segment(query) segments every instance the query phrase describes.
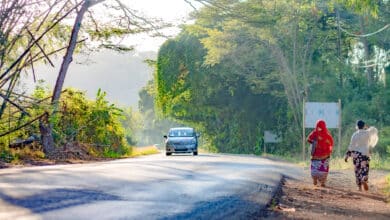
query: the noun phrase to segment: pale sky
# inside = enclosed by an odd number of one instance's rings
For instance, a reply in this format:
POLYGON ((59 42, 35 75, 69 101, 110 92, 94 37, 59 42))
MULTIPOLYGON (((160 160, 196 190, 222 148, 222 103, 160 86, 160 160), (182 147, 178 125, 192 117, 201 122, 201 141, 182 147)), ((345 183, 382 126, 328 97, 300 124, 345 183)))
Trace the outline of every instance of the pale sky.
MULTIPOLYGON (((188 17, 188 14, 193 10, 191 6, 183 0, 121 0, 130 6, 130 8, 134 9, 148 16, 156 18, 160 18, 167 22, 173 23, 177 25, 185 23, 188 17)), ((151 51, 149 50, 157 51, 159 47, 166 39, 164 38, 150 37, 146 34, 139 34, 141 35, 131 36, 128 38, 133 44, 137 50, 144 51, 151 51)), ((174 28, 170 28, 169 30, 166 30, 169 35, 176 34, 180 31, 178 27, 174 28)))
POLYGON ((179 18, 187 17, 187 14, 193 9, 183 0, 122 0, 126 3, 132 8, 142 11, 146 13, 146 15, 151 15, 156 17, 160 17, 171 21, 175 21, 179 18))
MULTIPOLYGON (((65 81, 64 88, 69 87, 73 87, 85 91, 89 98, 95 98, 95 95, 99 88, 106 92, 108 100, 119 105, 136 107, 139 99, 138 92, 146 83, 152 77, 153 69, 149 67, 143 62, 145 54, 151 54, 146 58, 154 59, 159 46, 167 39, 163 38, 154 38, 150 37, 146 34, 142 34, 137 36, 132 36, 125 40, 137 49, 134 52, 121 54, 110 51, 103 50, 97 53, 92 54, 88 57, 92 62, 88 64, 85 63, 85 57, 76 55, 68 71, 65 81), (142 51, 155 51, 154 55, 151 53, 145 53, 142 51)), ((172 22, 176 24, 183 24, 185 20, 192 9, 184 0, 122 0, 123 3, 127 4, 132 8, 149 17, 160 18, 168 22, 172 22)), ((36 67, 36 78, 45 80, 51 90, 54 88, 55 81, 62 61, 62 56, 52 61, 56 62, 54 68, 48 65, 40 65, 36 67)), ((32 79, 32 74, 27 75, 22 86, 31 92, 36 85, 32 79)), ((170 35, 179 33, 179 27, 168 30, 170 35)))

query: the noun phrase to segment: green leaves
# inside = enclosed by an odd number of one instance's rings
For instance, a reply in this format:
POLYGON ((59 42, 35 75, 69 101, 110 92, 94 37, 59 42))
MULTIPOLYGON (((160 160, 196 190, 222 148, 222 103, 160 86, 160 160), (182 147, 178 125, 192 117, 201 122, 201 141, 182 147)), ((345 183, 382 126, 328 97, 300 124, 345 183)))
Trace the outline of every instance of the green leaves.
MULTIPOLYGON (((335 102, 341 97, 345 116, 343 126, 363 115, 371 120, 383 125, 389 122, 383 111, 387 105, 385 90, 377 80, 374 87, 366 87, 365 69, 357 65, 351 65, 352 55, 362 55, 365 50, 356 50, 358 38, 353 38, 340 28, 359 29, 358 22, 361 16, 359 7, 367 7, 372 11, 384 2, 368 1, 350 1, 334 4, 338 8, 331 8, 327 1, 295 1, 289 0, 273 1, 259 0, 237 1, 217 1, 195 13, 195 24, 185 26, 178 37, 165 43, 160 49, 158 57, 156 78, 157 90, 157 105, 164 115, 184 123, 193 124, 203 131, 209 149, 230 152, 259 152, 259 142, 265 130, 276 130, 285 139, 273 152, 284 152, 296 153, 301 147, 302 104, 303 94, 308 101, 335 102)), ((379 51, 374 45, 382 48, 386 39, 386 30, 369 39, 368 50, 379 51)), ((378 11, 379 19, 366 17, 367 24, 386 25, 386 6, 378 11)), ((381 79, 374 74, 374 79, 381 79)))
MULTIPOLYGON (((353 11, 354 11, 360 14, 369 14, 374 17, 377 17, 378 15, 379 7, 379 3, 383 1, 379 0, 358 0, 360 1, 352 0, 334 0, 333 2, 344 5, 353 11)), ((386 4, 384 0, 382 4, 386 4)))
MULTIPOLYGON (((275 106, 284 103, 284 98, 276 97, 270 95, 251 88, 252 83, 247 80, 251 74, 257 73, 262 74, 261 67, 253 61, 257 58, 251 56, 255 46, 251 48, 247 45, 246 56, 240 56, 238 51, 246 41, 228 41, 238 46, 236 50, 230 50, 213 65, 209 65, 206 56, 206 51, 200 39, 191 33, 184 32, 174 40, 166 42, 160 50, 157 65, 157 86, 158 96, 157 103, 165 115, 183 123, 193 125, 202 131, 204 138, 209 141, 205 144, 210 149, 225 152, 242 152, 253 153, 254 147, 258 140, 258 136, 262 132, 255 129, 259 121, 263 121, 270 128, 276 125, 272 123, 274 116, 266 106, 271 105, 275 106)), ((220 41, 227 41, 230 37, 220 41)), ((225 38, 226 36, 218 35, 225 38)))

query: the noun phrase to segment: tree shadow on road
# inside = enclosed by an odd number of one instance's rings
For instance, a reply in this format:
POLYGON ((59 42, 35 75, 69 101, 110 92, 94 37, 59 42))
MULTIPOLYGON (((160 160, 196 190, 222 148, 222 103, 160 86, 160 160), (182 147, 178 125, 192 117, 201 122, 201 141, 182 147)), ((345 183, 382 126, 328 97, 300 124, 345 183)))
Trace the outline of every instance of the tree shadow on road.
POLYGON ((36 194, 26 197, 20 198, 16 198, 12 197, 0 192, 0 199, 10 204, 17 206, 26 208, 30 210, 35 213, 40 213, 71 207, 94 202, 99 201, 115 201, 122 200, 120 197, 102 192, 94 190, 82 189, 54 189, 52 190, 47 190, 40 193, 36 194))

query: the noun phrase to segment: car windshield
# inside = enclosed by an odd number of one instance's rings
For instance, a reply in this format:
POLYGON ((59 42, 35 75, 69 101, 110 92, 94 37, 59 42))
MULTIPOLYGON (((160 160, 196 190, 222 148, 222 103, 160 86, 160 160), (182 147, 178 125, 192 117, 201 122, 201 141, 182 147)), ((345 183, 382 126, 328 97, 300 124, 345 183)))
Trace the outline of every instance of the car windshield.
POLYGON ((194 136, 194 132, 193 129, 173 129, 175 130, 170 130, 169 135, 169 137, 192 137, 194 136))

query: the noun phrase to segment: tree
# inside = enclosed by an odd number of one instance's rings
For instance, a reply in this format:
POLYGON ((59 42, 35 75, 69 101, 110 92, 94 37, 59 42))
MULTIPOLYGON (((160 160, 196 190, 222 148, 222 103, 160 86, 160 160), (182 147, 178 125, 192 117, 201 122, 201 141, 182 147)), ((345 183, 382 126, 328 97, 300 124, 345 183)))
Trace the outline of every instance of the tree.
POLYGON ((244 38, 246 32, 241 30, 240 37, 228 39, 232 45, 238 44, 242 50, 226 58, 217 65, 210 66, 204 64, 206 51, 199 38, 193 30, 189 31, 192 27, 188 27, 176 39, 168 41, 160 48, 157 63, 157 71, 156 75, 158 96, 157 103, 163 114, 168 116, 179 122, 193 126, 204 133, 203 137, 206 141, 204 147, 214 151, 240 153, 260 153, 253 148, 259 143, 259 136, 266 128, 275 129, 277 125, 275 121, 281 120, 279 116, 284 112, 269 112, 273 107, 285 105, 285 99, 277 95, 282 89, 280 84, 271 82, 274 76, 261 70, 266 66, 252 61, 265 52, 247 44, 249 38, 244 38), (262 80, 258 79, 255 83, 246 78, 252 71, 258 73, 262 80), (273 89, 272 93, 267 89, 273 89), (266 83, 267 79, 270 83, 266 83))
MULTIPOLYGON (((87 24, 82 33, 91 36, 91 39, 102 40, 103 46, 121 50, 127 50, 128 48, 110 43, 110 36, 123 36, 127 34, 138 33, 142 31, 155 31, 160 28, 160 25, 151 20, 138 15, 135 11, 128 8, 119 0, 111 1, 106 1, 105 8, 114 10, 123 12, 111 17, 118 22, 115 26, 109 25, 110 21, 105 25, 101 24, 98 19, 95 19, 92 7, 104 1, 102 0, 85 0, 72 2, 64 0, 30 1, 16 0, 7 0, 2 2, 1 13, 8 16, 1 16, 1 43, 0 53, 2 62, 0 64, 1 75, 0 76, 0 87, 8 86, 7 94, 3 99, 2 112, 7 102, 12 103, 22 109, 18 103, 13 102, 9 99, 15 86, 17 83, 20 72, 30 66, 34 74, 33 64, 41 59, 45 59, 51 64, 49 56, 66 49, 66 54, 53 92, 52 101, 55 114, 57 103, 60 97, 65 76, 77 44, 83 41, 78 40, 78 35, 82 27, 82 22, 87 24), (66 25, 59 23, 65 19, 69 19, 72 15, 76 15, 74 27, 70 28, 66 25), (52 43, 51 48, 62 45, 51 52, 44 51, 48 48, 41 45, 43 38, 52 43), (86 12, 89 15, 87 23, 82 21, 86 12), (69 39, 69 43, 64 47, 64 39, 69 39), (14 25, 17 23, 21 25, 14 25)), ((40 125, 45 153, 50 154, 54 149, 54 142, 51 132, 51 110, 41 116, 40 125)))
MULTIPOLYGON (((302 107, 303 97, 310 101, 334 101, 340 98, 345 102, 345 109, 356 107, 368 117, 386 121, 386 117, 373 115, 375 111, 370 105, 377 106, 386 100, 371 99, 383 93, 381 85, 367 89, 361 86, 368 78, 362 78, 362 69, 351 65, 351 54, 356 54, 355 46, 356 39, 363 36, 353 36, 347 32, 355 28, 361 12, 342 5, 336 5, 332 2, 322 1, 296 1, 292 0, 274 1, 251 0, 247 1, 224 0, 206 1, 198 0, 207 7, 198 9, 194 14, 195 24, 185 26, 179 37, 168 41, 160 48, 157 66, 157 101, 163 113, 185 123, 194 123, 212 136, 211 144, 218 148, 234 152, 238 151, 237 146, 254 145, 255 136, 266 128, 273 127, 283 134, 285 142, 281 148, 292 152, 305 134, 299 135, 302 122, 302 107), (274 115, 267 115, 245 103, 246 98, 252 102, 265 102, 269 107, 268 112, 278 112, 274 115), (243 112, 248 115, 257 112, 250 117, 245 117, 243 112), (272 126, 268 121, 269 118, 276 125, 272 126), (261 122, 256 127, 252 121, 261 122), (252 129, 245 130, 245 123, 252 129), (267 103, 267 99, 279 101, 267 103), (236 140, 236 138, 248 140, 247 142, 236 140), (250 131, 247 137, 244 131, 250 131), (288 107, 280 103, 287 103, 288 107)), ((375 2, 373 9, 378 8, 378 18, 370 20, 379 27, 373 30, 377 39, 371 38, 372 46, 387 45, 382 41, 387 39, 386 13, 386 7, 378 7, 382 2, 375 2)), ((348 112, 346 118, 357 117, 357 110, 348 112)), ((375 1, 363 1, 370 4, 375 1)), ((372 78, 377 79, 377 73, 372 78)), ((385 69, 387 64, 380 68, 385 69)))
MULTIPOLYGON (((163 142, 163 136, 168 132, 169 128, 181 126, 181 124, 159 114, 155 107, 156 95, 155 80, 150 80, 144 88, 139 91, 139 97, 140 99, 138 104, 139 112, 142 116, 141 120, 140 127, 137 131, 137 135, 138 143, 142 145, 146 145, 159 144, 163 142)), ((155 62, 153 62, 152 66, 155 66, 155 62)))

